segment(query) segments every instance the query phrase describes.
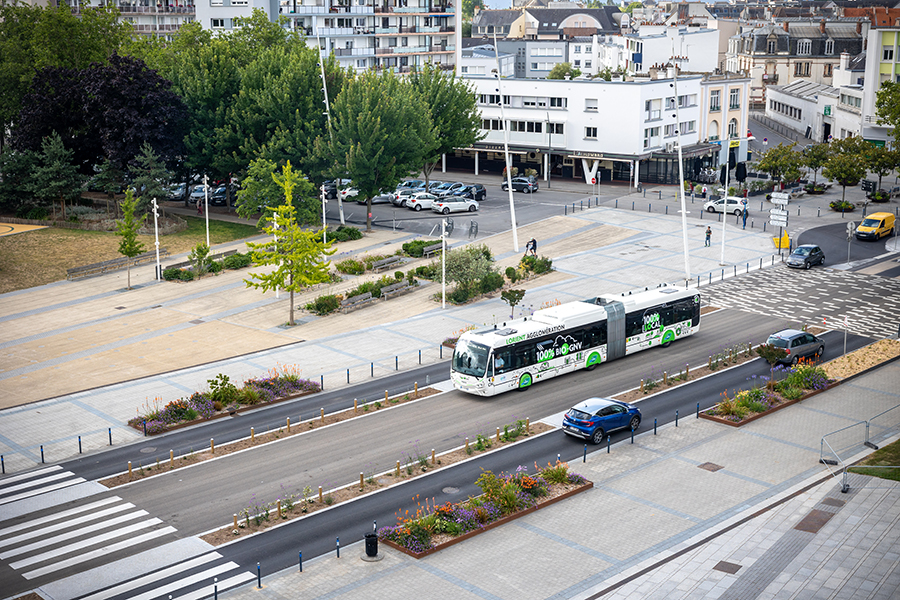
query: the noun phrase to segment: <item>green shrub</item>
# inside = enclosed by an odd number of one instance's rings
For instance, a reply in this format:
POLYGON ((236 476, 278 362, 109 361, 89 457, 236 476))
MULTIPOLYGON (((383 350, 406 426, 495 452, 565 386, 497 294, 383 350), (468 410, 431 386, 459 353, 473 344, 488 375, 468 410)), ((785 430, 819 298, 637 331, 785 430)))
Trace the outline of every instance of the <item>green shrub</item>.
POLYGON ((395 278, 398 282, 403 280, 405 276, 404 272, 400 271, 396 271, 394 275, 395 278))
POLYGON ((172 267, 169 267, 163 270, 163 276, 164 280, 169 281, 180 279, 180 269, 172 267))
POLYGON ((503 276, 498 273, 490 273, 479 281, 478 287, 481 293, 486 294, 502 287, 504 282, 503 276))
POLYGON ((469 300, 472 295, 468 290, 462 287, 457 287, 448 294, 448 299, 451 303, 458 304, 463 304, 469 300))
POLYGON ((361 262, 354 259, 346 259, 337 263, 335 266, 338 271, 345 274, 360 275, 365 272, 366 268, 361 262))
POLYGON ((179 273, 179 278, 183 281, 192 281, 195 277, 194 271, 187 269, 182 269, 179 273))
POLYGON ((340 234, 346 236, 346 240, 355 240, 362 239, 363 235, 361 231, 358 228, 342 225, 335 230, 335 233, 340 234))
POLYGON ((423 256, 424 248, 435 243, 425 240, 416 240, 404 243, 402 246, 402 251, 409 256, 418 258, 423 256))
POLYGON ((236 253, 236 254, 225 257, 223 261, 223 264, 226 269, 238 269, 246 267, 250 265, 252 261, 251 255, 248 253, 244 254, 240 253, 236 253))
POLYGON ((411 287, 417 285, 414 272, 411 270, 406 274, 407 280, 408 285, 411 287))
POLYGON ((429 265, 424 265, 420 266, 415 269, 415 275, 424 279, 435 280, 439 277, 439 273, 438 266, 433 263, 429 265))
POLYGON ((43 220, 48 219, 49 213, 45 207, 34 207, 20 206, 16 211, 15 216, 18 218, 22 218, 32 220, 43 220))
POLYGON ((552 270, 552 259, 542 256, 536 259, 534 265, 533 270, 535 274, 542 274, 548 272, 552 270))
POLYGON ((365 268, 368 270, 372 270, 375 262, 388 258, 388 256, 382 255, 366 255, 361 258, 365 263, 365 268))
POLYGON ((329 234, 329 237, 334 241, 340 242, 344 242, 349 240, 349 235, 344 231, 334 231, 329 234))
POLYGON ((304 308, 320 316, 328 314, 338 309, 340 305, 340 301, 336 295, 324 295, 316 298, 313 302, 309 303, 304 308))
POLYGON ((208 271, 211 273, 218 273, 222 271, 224 267, 223 261, 212 261, 209 266, 208 271))
POLYGON ((506 276, 510 281, 511 283, 515 283, 518 279, 518 273, 515 268, 510 266, 511 267, 507 267, 505 272, 506 276))
POLYGON ((834 201, 829 204, 829 207, 834 211, 839 211, 846 212, 853 211, 855 207, 853 204, 847 201, 834 201))
POLYGON ((786 387, 779 393, 787 400, 797 400, 803 396, 803 391, 801 388, 793 387, 786 387))
POLYGON ((261 398, 258 390, 250 386, 245 386, 239 390, 237 401, 242 404, 249 405, 254 405, 260 403, 261 398))

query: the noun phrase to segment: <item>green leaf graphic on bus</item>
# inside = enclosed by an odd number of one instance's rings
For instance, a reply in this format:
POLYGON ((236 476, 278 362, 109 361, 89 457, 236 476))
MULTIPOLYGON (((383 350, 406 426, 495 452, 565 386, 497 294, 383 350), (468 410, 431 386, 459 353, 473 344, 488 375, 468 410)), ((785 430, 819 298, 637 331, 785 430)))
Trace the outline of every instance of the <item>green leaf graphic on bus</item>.
POLYGON ((572 336, 562 335, 550 340, 546 340, 537 344, 537 358, 538 362, 544 362, 557 357, 567 356, 570 352, 576 352, 582 349, 582 342, 578 342, 572 336))

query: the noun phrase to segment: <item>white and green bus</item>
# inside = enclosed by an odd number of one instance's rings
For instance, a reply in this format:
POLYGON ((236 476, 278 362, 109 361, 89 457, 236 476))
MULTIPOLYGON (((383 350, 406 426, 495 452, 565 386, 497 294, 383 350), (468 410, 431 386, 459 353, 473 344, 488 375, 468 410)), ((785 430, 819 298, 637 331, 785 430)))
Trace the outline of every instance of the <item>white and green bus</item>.
POLYGON ((593 369, 599 364, 656 346, 668 346, 672 341, 691 335, 700 329, 700 297, 698 292, 663 285, 658 288, 567 303, 536 311, 533 316, 515 320, 487 329, 466 332, 458 339, 451 362, 451 378, 455 388, 469 393, 490 396, 514 389, 524 389, 539 381, 579 369, 593 369))

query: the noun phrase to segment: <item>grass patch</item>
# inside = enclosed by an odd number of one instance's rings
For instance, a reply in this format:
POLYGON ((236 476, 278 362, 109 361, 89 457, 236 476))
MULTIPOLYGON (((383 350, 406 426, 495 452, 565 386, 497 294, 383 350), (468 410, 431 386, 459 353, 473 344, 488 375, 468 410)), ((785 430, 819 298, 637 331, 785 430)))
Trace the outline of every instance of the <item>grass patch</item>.
POLYGON ((900 441, 897 441, 876 451, 855 466, 847 468, 850 472, 882 478, 895 481, 900 481, 900 441), (885 467, 896 467, 894 468, 883 468, 885 467))
MULTIPOLYGON (((121 257, 118 248, 121 238, 113 232, 88 231, 73 229, 59 229, 49 228, 0 237, 0 293, 29 288, 65 279, 67 269, 121 257)), ((160 247, 167 248, 170 254, 186 253, 197 244, 206 241, 205 222, 202 218, 187 216, 188 228, 176 233, 160 237, 160 247)), ((255 226, 210 219, 210 241, 213 245, 247 238, 259 234, 255 226)), ((150 252, 154 247, 154 235, 140 235, 139 239, 150 252)))

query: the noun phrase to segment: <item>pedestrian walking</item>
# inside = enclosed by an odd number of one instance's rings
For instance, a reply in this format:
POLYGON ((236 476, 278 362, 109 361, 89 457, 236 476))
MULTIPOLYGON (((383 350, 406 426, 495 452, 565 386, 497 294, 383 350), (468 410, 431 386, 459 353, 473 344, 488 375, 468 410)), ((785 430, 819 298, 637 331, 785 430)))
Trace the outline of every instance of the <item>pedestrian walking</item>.
POLYGON ((524 257, 525 256, 527 257, 531 249, 531 246, 532 242, 530 241, 526 242, 524 257))
POLYGON ((203 214, 203 205, 201 200, 197 200, 197 214, 202 216, 203 214))
POLYGON ((711 227, 708 226, 705 233, 705 246, 710 248, 711 244, 711 236, 712 234, 711 227))
POLYGON ((532 256, 536 257, 536 253, 537 245, 536 239, 532 238, 530 242, 530 250, 532 254, 532 256))
POLYGON ((748 210, 746 206, 745 206, 742 212, 743 224, 743 229, 746 229, 746 224, 748 216, 748 210))

